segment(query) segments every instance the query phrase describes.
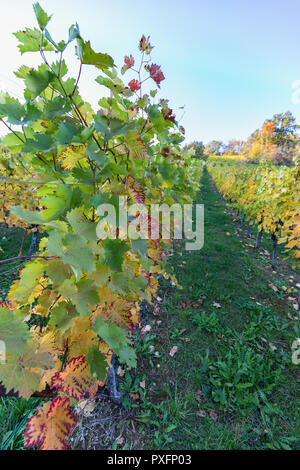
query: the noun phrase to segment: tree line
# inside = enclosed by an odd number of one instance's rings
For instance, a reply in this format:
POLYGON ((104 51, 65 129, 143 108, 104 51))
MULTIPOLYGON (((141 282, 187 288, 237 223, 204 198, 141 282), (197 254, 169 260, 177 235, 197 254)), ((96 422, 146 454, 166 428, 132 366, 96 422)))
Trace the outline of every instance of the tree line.
POLYGON ((289 110, 288 112, 276 114, 270 119, 265 120, 262 126, 254 131, 246 141, 233 139, 226 144, 219 140, 213 140, 206 144, 200 141, 195 141, 185 147, 185 149, 194 149, 194 157, 202 159, 206 159, 209 155, 228 156, 239 156, 244 160, 255 163, 257 163, 262 160, 268 160, 278 165, 293 165, 295 158, 299 155, 300 149, 300 136, 297 132, 300 127, 296 122, 295 118, 289 110))

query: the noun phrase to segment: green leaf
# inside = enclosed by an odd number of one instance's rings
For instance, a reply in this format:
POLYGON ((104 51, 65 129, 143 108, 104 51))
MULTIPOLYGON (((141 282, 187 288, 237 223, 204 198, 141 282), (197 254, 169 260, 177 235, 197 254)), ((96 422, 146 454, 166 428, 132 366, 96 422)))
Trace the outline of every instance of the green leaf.
POLYGON ((0 366, 0 380, 4 385, 7 392, 14 390, 27 399, 28 399, 37 388, 40 382, 40 376, 38 372, 32 370, 32 368, 48 369, 53 367, 53 361, 50 353, 34 342, 28 345, 22 357, 20 357, 12 353, 8 353, 6 359, 6 363, 0 366))
POLYGON ((133 348, 129 346, 129 341, 126 335, 124 330, 116 325, 108 322, 103 321, 102 318, 98 317, 95 322, 93 329, 108 345, 115 353, 119 358, 121 362, 125 362, 129 368, 136 366, 136 354, 133 348))
POLYGON ((7 121, 12 124, 17 125, 22 123, 22 119, 25 114, 25 108, 18 100, 14 99, 9 99, 9 101, 6 99, 4 103, 0 103, 0 114, 3 116, 7 116, 7 121))
POLYGON ((93 280, 97 287, 101 287, 105 285, 107 282, 109 278, 111 272, 109 268, 106 265, 96 266, 96 271, 93 272, 89 274, 89 278, 93 280))
POLYGON ((18 47, 21 53, 22 54, 26 52, 34 52, 39 51, 42 45, 45 51, 54 51, 52 46, 44 37, 44 40, 40 30, 36 28, 33 29, 27 28, 25 30, 14 33, 15 37, 22 43, 18 47))
POLYGON ((15 133, 10 133, 5 136, 2 140, 2 144, 7 147, 9 148, 9 149, 12 153, 21 151, 23 145, 22 140, 24 143, 25 139, 23 133, 22 133, 18 131, 13 132, 15 133))
POLYGON ((18 355, 8 353, 6 356, 6 363, 0 365, 0 381, 4 386, 8 394, 12 390, 13 390, 24 398, 29 399, 32 393, 36 391, 40 382, 40 377, 38 373, 34 371, 31 371, 27 368, 23 366, 18 355))
POLYGON ((124 295, 128 294, 130 290, 129 279, 127 275, 123 273, 117 273, 113 272, 111 276, 111 280, 109 283, 109 287, 112 291, 116 291, 123 295, 124 295))
POLYGON ((106 264, 114 271, 121 271, 124 258, 124 253, 130 249, 126 241, 117 239, 113 240, 109 239, 104 239, 106 240, 102 240, 102 244, 105 249, 105 254, 106 264))
POLYGON ((10 207, 10 212, 11 212, 16 216, 21 219, 31 224, 44 224, 44 220, 43 219, 42 214, 36 211, 31 211, 20 206, 13 206, 15 207, 10 207))
POLYGON ((44 134, 34 134, 33 139, 29 138, 24 144, 22 150, 22 152, 27 153, 31 153, 42 152, 46 153, 50 151, 51 150, 53 146, 53 142, 51 136, 44 134))
POLYGON ((91 307, 95 305, 99 302, 99 297, 96 286, 92 280, 86 279, 82 279, 76 284, 73 279, 66 279, 58 288, 58 289, 62 296, 66 299, 70 299, 76 308, 77 312, 82 316, 90 316, 91 312, 91 307))
POLYGON ((70 233, 64 237, 62 234, 56 231, 51 231, 49 237, 47 245, 50 255, 56 256, 60 256, 65 264, 69 264, 73 269, 76 275, 79 276, 81 272, 90 272, 95 270, 95 258, 92 249, 86 244, 86 240, 81 236, 70 233))
POLYGON ((60 304, 55 307, 51 310, 51 317, 49 323, 52 326, 63 334, 71 327, 72 321, 77 315, 75 308, 69 303, 65 302, 61 302, 60 304))
POLYGON ((114 67, 114 62, 111 56, 107 54, 101 53, 97 53, 91 48, 90 41, 84 42, 80 36, 77 40, 77 54, 83 64, 95 65, 98 68, 104 70, 110 67, 114 67))
POLYGON ((58 143, 63 145, 72 142, 79 142, 81 141, 79 137, 78 137, 82 129, 78 129, 74 124, 67 122, 61 122, 59 125, 59 129, 55 134, 54 136, 57 142, 58 143))
POLYGON ((26 289, 30 289, 34 287, 37 283, 39 279, 43 275, 45 267, 45 260, 41 259, 35 259, 37 260, 26 262, 25 266, 21 272, 20 281, 20 287, 24 287, 26 289))
POLYGON ((62 115, 67 113, 71 110, 71 106, 70 101, 62 97, 58 96, 51 101, 47 101, 44 107, 44 111, 47 118, 48 119, 50 120, 57 116, 62 115))
POLYGON ((55 74, 54 73, 47 70, 42 71, 32 70, 26 75, 25 82, 28 91, 31 93, 33 98, 35 98, 41 94, 54 79, 55 78, 55 74))
POLYGON ((142 239, 138 239, 136 240, 131 240, 131 243, 133 250, 138 251, 140 255, 144 258, 146 258, 148 248, 147 241, 142 239))
POLYGON ((63 281, 67 278, 72 274, 68 266, 65 264, 59 259, 51 259, 53 260, 48 260, 45 266, 45 270, 46 274, 51 280, 53 283, 57 285, 63 283, 63 281))
POLYGON ((79 208, 75 208, 66 215, 66 219, 70 224, 75 234, 81 235, 85 238, 90 241, 97 241, 96 228, 97 224, 90 221, 85 218, 83 214, 83 210, 79 208))
POLYGON ((41 30, 44 30, 51 18, 51 16, 48 16, 44 10, 43 10, 38 2, 37 2, 33 4, 33 6, 34 12, 41 30))
POLYGON ((19 78, 25 79, 27 75, 30 70, 30 67, 23 65, 15 72, 14 71, 15 76, 19 78))
POLYGON ((98 347, 94 345, 89 347, 88 352, 86 356, 86 360, 89 365, 91 374, 93 377, 95 373, 95 375, 99 381, 103 382, 106 378, 107 374, 108 363, 107 363, 105 355, 97 348, 98 347))
POLYGON ((28 327, 22 318, 16 316, 14 312, 1 307, 0 312, 0 341, 3 341, 5 345, 5 352, 15 353, 20 355, 23 354, 26 344, 29 338, 29 331, 28 327))
POLYGON ((99 165, 104 168, 109 162, 109 161, 105 152, 100 150, 99 149, 95 142, 91 142, 87 148, 87 153, 90 159, 94 161, 99 165))

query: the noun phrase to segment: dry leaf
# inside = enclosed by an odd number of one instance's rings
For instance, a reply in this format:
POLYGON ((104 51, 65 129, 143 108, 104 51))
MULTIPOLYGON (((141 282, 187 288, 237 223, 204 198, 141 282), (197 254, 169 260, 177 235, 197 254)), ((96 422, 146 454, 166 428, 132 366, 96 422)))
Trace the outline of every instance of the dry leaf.
POLYGON ((82 412, 82 414, 86 417, 90 416, 93 411, 94 410, 96 405, 96 401, 93 399, 85 399, 87 400, 80 401, 76 406, 76 410, 82 412))
POLYGON ((214 301, 213 306, 216 308, 221 308, 221 305, 219 303, 215 302, 214 301))
POLYGON ((197 390, 195 396, 197 402, 200 403, 203 401, 204 396, 201 390, 197 390))
POLYGON ((137 400, 139 400, 140 396, 139 397, 139 393, 129 393, 129 395, 132 399, 136 401, 137 400))
POLYGON ((173 346, 170 351, 169 354, 172 358, 173 357, 177 351, 178 349, 178 347, 177 346, 173 346))
POLYGON ((144 380, 139 383, 139 384, 142 389, 145 389, 145 380, 144 380))
POLYGON ((211 419, 212 419, 215 423, 217 419, 217 415, 216 412, 212 409, 210 409, 209 408, 208 413, 211 419))
POLYGON ((119 366, 117 370, 117 374, 118 376, 123 377, 125 373, 125 371, 119 366))
POLYGON ((144 326, 141 330, 141 333, 144 334, 150 331, 151 330, 151 326, 149 325, 144 326))

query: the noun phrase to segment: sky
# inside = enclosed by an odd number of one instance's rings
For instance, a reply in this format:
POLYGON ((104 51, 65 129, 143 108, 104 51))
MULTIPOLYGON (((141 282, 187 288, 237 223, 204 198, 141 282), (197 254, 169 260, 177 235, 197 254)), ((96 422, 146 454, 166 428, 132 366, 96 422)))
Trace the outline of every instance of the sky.
MULTIPOLYGON (((300 36, 300 0, 125 0, 41 0, 40 5, 53 16, 48 28, 54 40, 66 39, 69 26, 77 21, 83 38, 90 41, 94 51, 109 53, 120 69, 125 55, 139 56, 138 45, 141 34, 150 35, 151 44, 155 46, 151 55, 153 62, 160 65, 166 79, 162 82, 159 97, 170 99, 169 104, 186 130, 186 142, 196 140, 206 142, 216 139, 226 142, 231 139, 245 139, 265 121, 276 113, 291 111, 300 125, 300 56, 299 52, 300 36), (185 105, 185 112, 180 110, 185 105)), ((13 73, 22 64, 37 66, 40 62, 38 53, 27 53, 21 56, 17 47, 18 42, 12 33, 25 27, 36 26, 31 0, 0 0, 1 11, 0 46, 0 88, 22 98, 22 81, 16 78, 13 73)), ((97 109, 97 101, 106 91, 94 81, 97 75, 91 66, 86 66, 80 84, 80 94, 97 109)), ((71 72, 76 75, 79 66, 71 51, 67 57, 71 72)), ((129 73, 128 80, 133 78, 129 73)))

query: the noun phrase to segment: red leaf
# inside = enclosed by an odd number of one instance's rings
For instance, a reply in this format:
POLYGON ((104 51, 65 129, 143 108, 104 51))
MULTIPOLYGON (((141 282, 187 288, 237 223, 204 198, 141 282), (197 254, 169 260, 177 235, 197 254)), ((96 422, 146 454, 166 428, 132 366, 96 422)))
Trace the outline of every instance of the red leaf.
POLYGON ((25 446, 26 448, 40 446, 38 450, 63 450, 68 448, 67 442, 67 438, 72 428, 77 425, 77 421, 69 406, 70 402, 69 398, 59 396, 51 402, 46 402, 42 407, 38 407, 36 415, 32 416, 27 423, 27 426, 24 435, 27 438, 25 446))
POLYGON ((165 79, 163 72, 161 70, 160 66, 156 64, 151 64, 150 66, 148 65, 145 66, 145 68, 150 74, 150 76, 157 84, 159 86, 161 81, 165 79))
POLYGON ((129 68, 133 67, 135 63, 135 61, 132 55, 128 56, 125 56, 124 61, 126 66, 129 68))
POLYGON ((132 92, 136 91, 140 89, 140 82, 134 79, 132 80, 128 83, 128 85, 132 92))
POLYGON ((150 43, 150 37, 149 35, 147 39, 144 35, 143 35, 139 43, 139 49, 144 52, 146 52, 146 54, 150 54, 153 47, 150 43))
POLYGON ((129 69, 134 66, 135 62, 135 61, 132 55, 128 56, 125 56, 124 59, 124 65, 123 65, 121 70, 122 74, 123 74, 129 69))

